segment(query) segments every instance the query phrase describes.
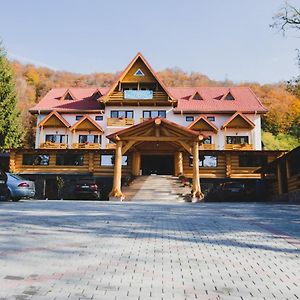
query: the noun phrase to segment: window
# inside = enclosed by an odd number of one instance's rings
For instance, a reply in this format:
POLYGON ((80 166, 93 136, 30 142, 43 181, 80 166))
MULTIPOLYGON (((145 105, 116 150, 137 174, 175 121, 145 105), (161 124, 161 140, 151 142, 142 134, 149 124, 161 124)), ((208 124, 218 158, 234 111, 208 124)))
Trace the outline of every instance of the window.
POLYGON ((208 136, 204 139, 203 144, 212 144, 212 136, 208 136))
POLYGON ((134 72, 134 76, 145 76, 141 69, 137 69, 135 73, 134 72))
POLYGON ((57 154, 56 157, 56 165, 74 166, 83 166, 84 156, 83 154, 70 154, 64 153, 62 154, 57 154))
POLYGON ((186 122, 193 122, 194 120, 194 116, 186 116, 186 122))
MULTIPOLYGON (((218 156, 206 155, 200 155, 199 162, 199 167, 217 167, 218 162, 217 157, 218 156)), ((193 156, 190 156, 189 159, 189 165, 192 166, 193 166, 193 156)))
POLYGON ((76 121, 80 120, 83 116, 84 115, 78 115, 75 117, 76 121))
POLYGON ((258 167, 265 166, 267 163, 267 156, 265 155, 239 155, 239 167, 258 167))
POLYGON ((226 95, 225 100, 230 100, 228 101, 234 100, 235 100, 235 99, 231 93, 230 92, 226 95))
POLYGON ((197 92, 196 92, 193 97, 193 100, 203 100, 203 99, 199 93, 197 92))
POLYGON ((164 118, 166 118, 166 111, 164 110, 153 110, 151 111, 143 111, 143 118, 146 119, 159 117, 164 118))
POLYGON ((226 143, 229 144, 247 144, 249 143, 249 139, 248 136, 226 136, 226 143))
POLYGON ((98 121, 102 121, 103 120, 103 116, 95 116, 95 120, 98 121))
MULTIPOLYGON (((107 154, 103 154, 101 155, 100 164, 102 166, 114 166, 115 158, 115 157, 116 156, 107 154)), ((122 157, 122 166, 127 166, 128 161, 128 157, 125 155, 123 156, 122 157)))
POLYGON ((213 116, 207 116, 207 120, 214 122, 215 121, 215 117, 213 116))
POLYGON ((123 111, 111 111, 111 118, 124 118, 133 119, 134 115, 133 111, 125 111, 121 110, 123 111))
POLYGON ((45 137, 45 142, 58 143, 66 143, 64 144, 68 143, 68 136, 66 135, 51 134, 47 134, 45 137))
POLYGON ((64 96, 64 100, 73 100, 73 97, 69 94, 71 93, 67 93, 65 97, 64 96))
POLYGON ((79 143, 97 143, 101 144, 101 136, 95 135, 79 135, 79 143))
POLYGON ((33 165, 48 166, 49 164, 50 156, 47 154, 23 154, 23 158, 22 163, 24 165, 33 165))

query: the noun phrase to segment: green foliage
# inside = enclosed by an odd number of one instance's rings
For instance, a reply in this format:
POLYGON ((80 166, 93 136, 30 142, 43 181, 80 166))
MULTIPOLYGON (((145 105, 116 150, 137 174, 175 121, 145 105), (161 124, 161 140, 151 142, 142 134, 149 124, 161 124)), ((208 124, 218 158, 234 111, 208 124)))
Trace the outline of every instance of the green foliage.
POLYGON ((0 150, 20 147, 22 143, 22 133, 20 124, 19 119, 19 113, 16 108, 17 102, 17 96, 15 91, 15 87, 13 75, 11 67, 6 57, 5 52, 0 43, 0 150))
POLYGON ((295 148, 300 145, 300 140, 292 135, 286 134, 281 133, 277 135, 276 136, 269 132, 264 132, 263 130, 262 135, 262 140, 264 145, 264 149, 267 150, 291 150, 295 148))

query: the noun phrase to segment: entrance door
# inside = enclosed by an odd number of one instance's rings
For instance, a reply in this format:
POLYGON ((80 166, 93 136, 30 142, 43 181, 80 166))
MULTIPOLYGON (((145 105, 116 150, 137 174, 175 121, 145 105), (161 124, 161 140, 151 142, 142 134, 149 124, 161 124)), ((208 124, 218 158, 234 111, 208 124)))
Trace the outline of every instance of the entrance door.
POLYGON ((141 163, 142 175, 149 175, 153 174, 162 175, 173 175, 174 173, 174 156, 172 155, 142 155, 141 158, 141 163))

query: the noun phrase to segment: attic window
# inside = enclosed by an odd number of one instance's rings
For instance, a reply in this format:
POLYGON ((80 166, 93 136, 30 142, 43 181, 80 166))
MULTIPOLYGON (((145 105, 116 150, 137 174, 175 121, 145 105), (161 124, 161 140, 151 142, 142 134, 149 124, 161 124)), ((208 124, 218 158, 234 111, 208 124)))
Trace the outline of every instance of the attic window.
POLYGON ((137 69, 137 70, 134 74, 134 76, 145 76, 141 69, 137 69))
POLYGON ((192 99, 195 100, 203 100, 203 99, 199 93, 197 92, 196 92, 193 97, 192 99))
POLYGON ((224 95, 222 95, 214 97, 215 98, 213 99, 220 100, 222 99, 224 95))
POLYGON ((234 100, 235 100, 235 99, 231 93, 230 92, 226 95, 225 100, 231 100, 229 101, 234 100))
POLYGON ((92 96, 94 100, 96 100, 100 98, 102 96, 100 92, 98 90, 97 92, 92 95, 94 96, 92 96))
POLYGON ((74 100, 70 93, 69 92, 65 95, 64 100, 74 100))

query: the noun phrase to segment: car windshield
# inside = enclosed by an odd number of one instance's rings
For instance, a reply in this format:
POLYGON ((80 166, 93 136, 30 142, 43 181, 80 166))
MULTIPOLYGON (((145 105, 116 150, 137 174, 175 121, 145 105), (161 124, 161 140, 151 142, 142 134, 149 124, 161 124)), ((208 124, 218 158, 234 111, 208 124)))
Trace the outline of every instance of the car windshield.
POLYGON ((225 186, 227 188, 243 188, 243 184, 237 183, 226 183, 225 186))
POLYGON ((7 173, 8 176, 13 178, 17 180, 25 180, 23 178, 17 175, 9 173, 7 173))

